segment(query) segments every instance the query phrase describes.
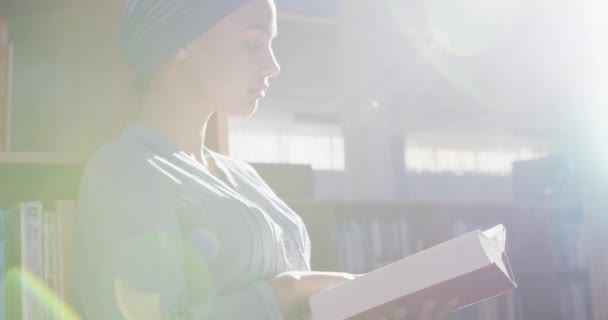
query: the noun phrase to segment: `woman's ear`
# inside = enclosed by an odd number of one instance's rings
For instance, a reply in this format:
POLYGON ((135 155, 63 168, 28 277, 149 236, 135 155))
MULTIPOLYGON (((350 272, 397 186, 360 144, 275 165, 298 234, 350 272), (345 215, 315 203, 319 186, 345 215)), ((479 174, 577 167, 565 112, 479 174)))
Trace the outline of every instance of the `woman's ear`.
POLYGON ((187 47, 183 47, 179 49, 176 54, 176 59, 179 61, 183 61, 187 59, 189 55, 189 50, 187 47))

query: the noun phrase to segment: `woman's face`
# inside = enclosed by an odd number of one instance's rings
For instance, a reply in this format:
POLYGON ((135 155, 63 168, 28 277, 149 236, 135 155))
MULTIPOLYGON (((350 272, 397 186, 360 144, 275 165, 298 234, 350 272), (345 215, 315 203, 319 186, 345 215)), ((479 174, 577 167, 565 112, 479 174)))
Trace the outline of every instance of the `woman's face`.
POLYGON ((276 9, 272 0, 251 0, 248 4, 238 9, 224 18, 186 48, 188 53, 187 58, 181 61, 184 84, 191 89, 192 94, 217 110, 222 111, 234 116, 248 116, 254 112, 260 99, 264 97, 269 85, 269 79, 279 74, 280 69, 272 49, 272 41, 276 34, 276 9))

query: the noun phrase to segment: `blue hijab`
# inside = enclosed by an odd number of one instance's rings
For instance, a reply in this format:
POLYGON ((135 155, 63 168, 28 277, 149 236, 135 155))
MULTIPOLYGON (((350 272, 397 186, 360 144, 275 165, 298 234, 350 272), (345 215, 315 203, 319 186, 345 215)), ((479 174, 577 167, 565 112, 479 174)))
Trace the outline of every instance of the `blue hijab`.
POLYGON ((136 69, 139 75, 146 74, 152 71, 164 63, 182 47, 188 44, 206 31, 224 17, 245 4, 251 0, 127 0, 126 5, 123 30, 120 39, 122 51, 128 63, 136 69))

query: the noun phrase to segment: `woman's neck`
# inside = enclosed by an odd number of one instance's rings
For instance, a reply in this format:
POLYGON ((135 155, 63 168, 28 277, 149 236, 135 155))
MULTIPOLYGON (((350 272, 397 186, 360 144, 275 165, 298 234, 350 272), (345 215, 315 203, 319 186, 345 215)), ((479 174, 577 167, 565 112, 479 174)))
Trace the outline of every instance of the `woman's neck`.
POLYGON ((195 99, 188 94, 188 90, 175 81, 169 72, 156 79, 141 98, 140 103, 140 111, 134 122, 156 131, 180 149, 199 158, 199 160, 205 161, 202 152, 207 123, 215 110, 199 99, 195 99))

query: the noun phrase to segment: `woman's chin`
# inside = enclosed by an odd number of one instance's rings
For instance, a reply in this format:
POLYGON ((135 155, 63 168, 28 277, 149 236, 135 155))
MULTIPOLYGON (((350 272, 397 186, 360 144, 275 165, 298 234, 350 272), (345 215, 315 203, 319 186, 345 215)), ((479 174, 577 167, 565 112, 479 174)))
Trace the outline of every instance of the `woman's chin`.
POLYGON ((256 111, 258 107, 258 100, 254 100, 256 101, 249 101, 245 103, 241 103, 238 107, 232 108, 229 111, 230 116, 239 117, 248 117, 253 115, 256 111))

